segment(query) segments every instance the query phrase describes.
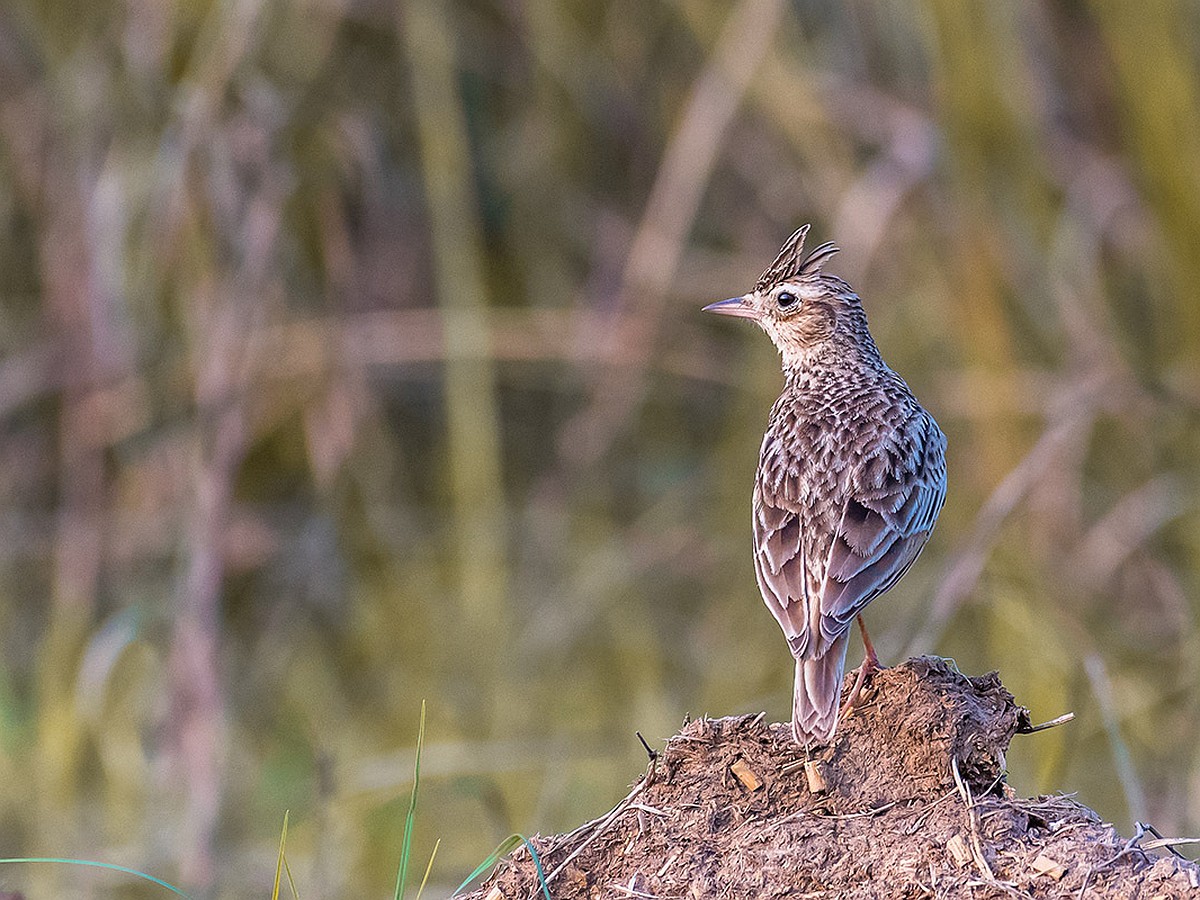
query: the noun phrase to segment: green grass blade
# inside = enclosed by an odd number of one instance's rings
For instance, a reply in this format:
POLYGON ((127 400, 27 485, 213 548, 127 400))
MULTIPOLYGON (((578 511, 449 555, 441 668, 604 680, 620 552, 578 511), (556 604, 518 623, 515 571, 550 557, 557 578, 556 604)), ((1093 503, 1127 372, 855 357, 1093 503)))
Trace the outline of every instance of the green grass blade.
POLYGON ((288 881, 294 900, 300 900, 298 891, 294 879, 290 870, 290 866, 284 857, 284 871, 287 877, 288 881))
POLYGON ((440 845, 441 840, 439 837, 436 841, 419 888, 417 895, 416 900, 420 900, 422 894, 427 882, 435 858, 440 845))
POLYGON ((451 896, 457 895, 475 879, 493 866, 504 856, 523 843, 527 848, 534 862, 540 885, 546 900, 551 900, 548 886, 540 859, 531 842, 521 834, 513 834, 500 843, 492 852, 455 890, 451 896))
POLYGON ((401 855, 394 895, 395 900, 403 900, 409 860, 411 854, 412 834, 414 826, 420 775, 420 761, 424 738, 426 715, 426 705, 424 699, 422 703, 416 750, 414 770, 414 778, 408 811, 406 817, 401 851, 401 855))
POLYGON ((483 862, 469 875, 463 881, 453 893, 452 896, 457 894, 483 873, 492 867, 502 857, 506 855, 518 846, 523 839, 521 835, 513 834, 501 842, 483 862))
POLYGON ((527 848, 535 865, 536 872, 538 876, 539 882, 546 900, 551 900, 548 885, 540 859, 535 849, 530 841, 522 835, 522 840, 527 848))
POLYGON ((285 812, 279 846, 276 869, 271 900, 278 900, 285 855, 285 849, 290 810, 285 810, 285 812))
POLYGON ((28 858, 0 858, 0 864, 19 863, 54 863, 96 868, 108 870, 130 875, 146 880, 162 887, 181 897, 191 900, 190 896, 182 890, 156 877, 134 869, 116 864, 94 861, 66 858, 38 857, 28 858))

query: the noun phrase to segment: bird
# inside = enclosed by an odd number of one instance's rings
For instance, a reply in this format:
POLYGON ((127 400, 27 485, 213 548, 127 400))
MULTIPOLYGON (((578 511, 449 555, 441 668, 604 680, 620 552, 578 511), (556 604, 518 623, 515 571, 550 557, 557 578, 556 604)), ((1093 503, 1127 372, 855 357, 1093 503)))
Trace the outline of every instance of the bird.
POLYGON ((831 241, 804 253, 807 224, 794 232, 748 294, 705 305, 704 311, 750 319, 764 330, 780 353, 785 385, 771 410, 756 471, 752 502, 755 574, 763 600, 782 629, 795 662, 792 721, 793 739, 806 747, 831 744, 840 718, 857 704, 864 681, 881 668, 862 616, 865 606, 897 584, 929 539, 946 496, 945 436, 933 416, 922 407, 904 380, 885 363, 871 335, 861 300, 848 283, 822 270, 839 248, 831 241), (839 707, 851 627, 857 619, 865 654, 845 706, 839 707))

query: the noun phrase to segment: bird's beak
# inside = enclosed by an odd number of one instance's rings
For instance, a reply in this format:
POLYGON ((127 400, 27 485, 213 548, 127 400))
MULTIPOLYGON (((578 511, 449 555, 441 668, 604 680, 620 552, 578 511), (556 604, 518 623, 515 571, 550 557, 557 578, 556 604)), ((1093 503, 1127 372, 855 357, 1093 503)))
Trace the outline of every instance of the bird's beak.
POLYGON ((732 316, 757 319, 758 314, 748 295, 715 302, 703 307, 703 311, 732 316))

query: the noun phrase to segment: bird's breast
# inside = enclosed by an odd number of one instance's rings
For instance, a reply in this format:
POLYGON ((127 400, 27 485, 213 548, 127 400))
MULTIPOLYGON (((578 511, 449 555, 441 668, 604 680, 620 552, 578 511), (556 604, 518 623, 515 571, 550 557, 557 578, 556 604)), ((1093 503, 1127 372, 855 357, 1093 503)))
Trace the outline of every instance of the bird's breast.
POLYGON ((849 494, 852 473, 880 453, 889 435, 905 435, 904 423, 920 409, 905 391, 888 391, 888 384, 869 378, 836 377, 789 383, 774 405, 763 442, 759 470, 760 485, 800 509, 815 503, 830 503, 839 508, 849 494))

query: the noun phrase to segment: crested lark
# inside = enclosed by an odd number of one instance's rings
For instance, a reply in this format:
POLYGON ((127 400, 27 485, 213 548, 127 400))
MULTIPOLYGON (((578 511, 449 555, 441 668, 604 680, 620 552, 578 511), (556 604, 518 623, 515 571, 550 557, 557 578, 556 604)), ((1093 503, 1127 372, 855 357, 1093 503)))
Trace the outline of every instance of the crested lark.
POLYGON ((785 384, 773 407, 762 446, 753 495, 754 563, 761 596, 786 635, 795 663, 792 730, 797 742, 827 744, 835 733, 850 626, 858 618, 866 654, 847 706, 854 704, 864 678, 879 666, 860 614, 867 604, 894 585, 916 558, 931 533, 945 496, 945 437, 931 415, 921 407, 904 381, 885 364, 870 334, 861 301, 846 282, 822 272, 822 266, 838 249, 828 242, 803 255, 807 225, 793 234, 749 294, 705 306, 706 311, 754 319, 780 350, 785 384))

